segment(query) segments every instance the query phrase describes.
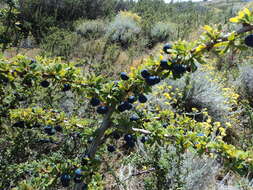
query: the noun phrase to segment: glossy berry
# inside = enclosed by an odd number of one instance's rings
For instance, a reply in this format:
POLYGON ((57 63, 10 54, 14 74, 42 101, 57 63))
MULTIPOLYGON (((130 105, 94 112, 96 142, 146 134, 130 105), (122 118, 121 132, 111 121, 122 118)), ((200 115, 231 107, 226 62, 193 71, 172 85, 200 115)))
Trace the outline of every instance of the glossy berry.
POLYGON ((66 174, 61 175, 61 178, 60 179, 63 187, 68 187, 70 184, 70 179, 71 179, 70 175, 66 174))
POLYGON ((100 104, 100 100, 97 98, 93 97, 90 101, 90 104, 94 107, 99 105, 100 104))
POLYGON ((182 74, 186 72, 186 67, 184 65, 180 64, 174 64, 172 70, 175 74, 182 74))
POLYGON ((20 128, 24 128, 25 126, 25 122, 23 121, 19 121, 15 123, 14 123, 12 127, 20 128))
POLYGON ((128 102, 126 102, 126 106, 127 110, 131 110, 133 108, 132 104, 131 104, 128 102))
POLYGON ((251 34, 247 36, 244 41, 247 46, 252 47, 253 47, 253 34, 251 34))
POLYGON ((119 112, 124 112, 126 109, 124 105, 125 104, 120 104, 117 109, 118 109, 119 112))
POLYGON ((36 60, 35 59, 31 59, 30 65, 31 64, 35 64, 36 62, 36 60))
POLYGON ((97 113, 102 114, 106 114, 108 111, 109 110, 107 106, 99 106, 97 109, 97 113))
POLYGON ((120 75, 121 79, 124 80, 128 80, 129 78, 126 72, 121 72, 120 75))
POLYGON ((116 150, 114 146, 112 145, 108 145, 107 149, 109 153, 110 151, 111 153, 115 151, 116 150))
POLYGON ((141 72, 141 76, 144 78, 146 78, 150 76, 150 74, 147 69, 143 69, 141 72))
POLYGON ((64 84, 62 91, 65 92, 70 90, 71 89, 71 85, 69 84, 64 84))
POLYGON ((134 103, 136 101, 136 97, 135 96, 132 96, 128 97, 127 101, 130 103, 134 103))
POLYGON ((141 141, 143 143, 147 142, 149 139, 147 136, 142 136, 141 141))
POLYGON ((33 128, 38 128, 42 126, 38 123, 35 123, 33 126, 33 128))
POLYGON ((139 117, 135 115, 134 115, 130 117, 130 121, 138 121, 139 119, 139 117))
POLYGON ((130 134, 126 134, 124 137, 124 139, 126 142, 133 141, 133 136, 130 134))
POLYGON ((58 125, 56 127, 55 125, 55 130, 58 132, 62 132, 63 129, 62 126, 58 125))
POLYGON ((146 80, 147 84, 151 86, 159 83, 161 80, 159 76, 149 76, 146 80))
POLYGON ((164 59, 160 61, 160 66, 162 69, 169 70, 170 68, 170 67, 167 60, 164 59))
POLYGON ((118 106, 118 111, 120 112, 124 112, 124 111, 132 109, 132 105, 127 101, 123 102, 118 106))
POLYGON ((163 46, 163 50, 165 53, 169 53, 168 50, 172 48, 172 45, 170 44, 166 44, 163 46))
POLYGON ((52 126, 45 126, 44 128, 44 132, 49 135, 53 135, 57 132, 56 131, 53 127, 52 129, 52 126))
POLYGON ((168 124, 166 123, 165 122, 162 126, 164 127, 162 128, 167 128, 168 124))
POLYGON ((0 74, 0 82, 5 84, 9 82, 9 78, 5 77, 4 75, 0 74))
POLYGON ((141 94, 140 94, 138 98, 138 99, 140 103, 144 103, 147 102, 147 97, 145 95, 141 94))
POLYGON ((45 80, 41 82, 40 85, 45 88, 49 87, 50 83, 46 80, 45 80))
POLYGON ((75 174, 77 177, 81 177, 82 175, 82 169, 79 168, 75 170, 75 174))

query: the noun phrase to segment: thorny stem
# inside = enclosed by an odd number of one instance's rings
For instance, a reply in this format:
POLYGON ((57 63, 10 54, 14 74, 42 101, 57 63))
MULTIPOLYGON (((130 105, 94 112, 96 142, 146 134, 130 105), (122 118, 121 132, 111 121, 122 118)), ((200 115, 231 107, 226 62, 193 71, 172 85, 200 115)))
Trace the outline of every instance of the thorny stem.
POLYGON ((93 141, 87 152, 90 158, 94 158, 95 155, 98 148, 102 141, 102 139, 106 130, 110 128, 111 124, 111 117, 115 109, 115 105, 111 107, 110 107, 108 112, 106 114, 103 119, 103 121, 100 128, 98 128, 95 132, 96 136, 93 141))

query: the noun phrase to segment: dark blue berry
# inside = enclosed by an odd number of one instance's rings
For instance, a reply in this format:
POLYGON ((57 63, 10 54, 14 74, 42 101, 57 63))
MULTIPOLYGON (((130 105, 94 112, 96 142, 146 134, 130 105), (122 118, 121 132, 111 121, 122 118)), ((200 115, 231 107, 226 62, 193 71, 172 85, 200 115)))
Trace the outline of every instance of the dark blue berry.
POLYGON ((172 45, 170 44, 166 44, 163 46, 163 50, 165 53, 169 53, 168 50, 172 48, 172 45))
POLYGON ((25 127, 25 122, 23 121, 19 121, 15 123, 14 123, 12 127, 23 128, 25 127))
POLYGON ((140 103, 144 103, 147 102, 147 97, 145 95, 141 94, 140 94, 138 98, 138 99, 140 103))
POLYGON ((146 80, 147 84, 151 86, 159 83, 161 80, 159 76, 149 76, 146 80))
POLYGON ((127 101, 130 103, 134 103, 136 101, 136 97, 135 96, 132 96, 128 97, 127 101))
POLYGON ((124 137, 124 139, 126 142, 133 141, 133 136, 130 134, 126 134, 124 137))
POLYGON ((1 74, 0 75, 0 82, 6 84, 9 82, 9 78, 1 74))
POLYGON ((144 78, 146 78, 150 76, 150 72, 149 74, 148 70, 144 69, 141 71, 141 76, 144 78))
POLYGON ((164 127, 162 128, 167 128, 168 124, 166 123, 165 122, 162 126, 164 127))
POLYGON ((132 108, 132 106, 129 102, 125 101, 126 102, 122 102, 118 107, 118 111, 123 112, 127 110, 133 109, 132 108))
POLYGON ((139 119, 139 117, 135 115, 134 115, 130 117, 130 121, 138 121, 139 119))
POLYGON ((127 104, 126 107, 127 105, 127 110, 131 110, 133 108, 132 103, 131 105, 128 101, 126 104, 127 104))
POLYGON ((60 179, 63 187, 68 187, 70 184, 70 179, 71 179, 70 175, 66 174, 62 174, 60 179))
POLYGON ((41 82, 40 85, 45 88, 49 87, 50 83, 46 80, 45 80, 41 82))
POLYGON ((82 175, 82 169, 79 168, 75 170, 75 174, 77 177, 81 177, 82 175))
POLYGON ((99 105, 100 104, 100 100, 97 98, 92 98, 90 102, 90 104, 94 107, 99 105))
POLYGON ((57 132, 56 131, 53 127, 52 129, 52 126, 45 126, 44 128, 44 132, 49 135, 53 135, 57 132))
POLYGON ((112 145, 108 145, 107 150, 110 152, 114 152, 116 150, 114 146, 112 145))
POLYGON ((97 113, 102 114, 106 114, 108 111, 109 110, 107 106, 99 106, 97 109, 97 113))
POLYGON ((121 72, 120 75, 121 79, 124 80, 128 80, 129 78, 126 72, 121 72))
POLYGON ((186 66, 185 66, 181 64, 174 64, 172 68, 173 73, 178 74, 182 74, 186 72, 186 66))
POLYGON ((244 41, 245 41, 245 44, 250 47, 253 47, 253 34, 251 34, 247 36, 244 41))
POLYGON ((70 90, 71 89, 71 85, 69 84, 64 84, 62 91, 64 91, 65 92, 70 90))
POLYGON ((63 128, 59 125, 57 125, 56 127, 55 125, 55 130, 59 132, 62 132, 63 128))
POLYGON ((147 136, 142 136, 141 141, 143 143, 147 142, 149 139, 147 136))
POLYGON ((169 70, 170 68, 170 67, 167 60, 164 59, 160 61, 160 65, 162 69, 169 70))

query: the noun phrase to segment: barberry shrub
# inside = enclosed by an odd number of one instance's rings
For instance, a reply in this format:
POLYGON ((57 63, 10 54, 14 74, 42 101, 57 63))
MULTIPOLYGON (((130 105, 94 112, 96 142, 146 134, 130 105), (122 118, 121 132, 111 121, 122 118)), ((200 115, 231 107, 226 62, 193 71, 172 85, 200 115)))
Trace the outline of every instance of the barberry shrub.
MULTIPOLYGON (((155 182, 149 185, 156 184, 156 188, 161 189, 168 187, 169 181, 168 172, 172 167, 181 168, 185 152, 191 152, 199 156, 210 156, 217 155, 228 169, 243 175, 252 172, 253 166, 253 155, 251 147, 242 148, 228 143, 223 139, 227 136, 226 129, 235 124, 214 122, 207 112, 202 114, 206 117, 201 122, 184 112, 177 112, 169 107, 175 107, 176 99, 171 98, 173 92, 161 94, 167 99, 164 103, 171 106, 152 105, 146 108, 150 101, 148 94, 154 93, 153 86, 157 85, 167 78, 178 80, 188 73, 196 72, 198 63, 208 63, 208 53, 212 50, 222 55, 226 53, 231 47, 241 49, 238 45, 241 41, 242 34, 252 31, 253 13, 245 9, 230 21, 242 24, 242 28, 227 35, 223 33, 223 29, 204 25, 204 31, 199 40, 191 42, 179 41, 164 45, 162 55, 157 59, 151 57, 138 67, 130 68, 128 72, 122 71, 116 80, 101 75, 97 76, 88 72, 82 72, 72 63, 63 62, 59 59, 49 59, 37 57, 35 61, 20 55, 10 60, 1 57, 0 64, 0 112, 1 136, 0 143, 1 147, 0 172, 0 187, 4 189, 56 189, 61 186, 88 189, 102 189, 106 185, 103 177, 109 173, 115 176, 107 160, 115 160, 112 167, 116 167, 117 161, 125 155, 131 155, 139 141, 144 144, 143 147, 149 150, 154 150, 154 159, 149 159, 139 163, 138 168, 151 170, 155 173, 154 177, 155 182), (69 111, 62 106, 65 97, 70 98, 73 110, 69 111), (159 149, 163 145, 167 149, 159 149), (168 165, 163 164, 169 161, 168 165)), ((181 177, 180 168, 178 172, 172 173, 174 187, 181 190, 185 184, 181 177)), ((253 36, 249 35, 246 45, 253 46, 253 36)), ((132 20, 139 20, 136 15, 132 20)))

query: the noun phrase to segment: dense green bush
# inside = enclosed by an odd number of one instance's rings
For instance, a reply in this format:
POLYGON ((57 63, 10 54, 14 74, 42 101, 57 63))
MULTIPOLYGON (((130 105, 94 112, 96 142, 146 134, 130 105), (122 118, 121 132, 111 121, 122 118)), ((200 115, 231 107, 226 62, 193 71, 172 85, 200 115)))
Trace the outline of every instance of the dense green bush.
POLYGON ((69 58, 73 52, 74 47, 78 44, 78 36, 73 32, 68 31, 54 27, 52 28, 50 28, 50 34, 46 36, 43 40, 41 44, 41 48, 44 50, 44 54, 50 56, 59 56, 65 58, 69 58))

